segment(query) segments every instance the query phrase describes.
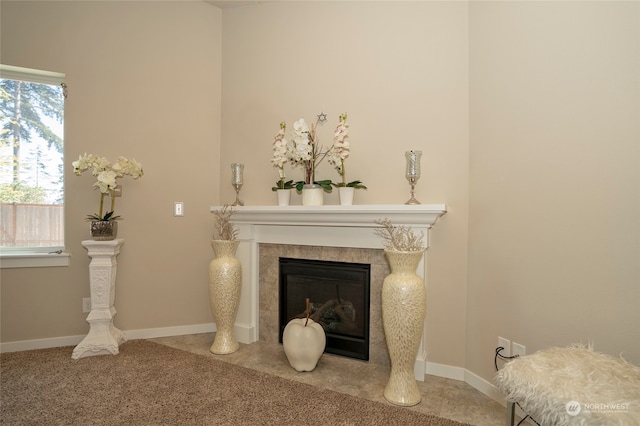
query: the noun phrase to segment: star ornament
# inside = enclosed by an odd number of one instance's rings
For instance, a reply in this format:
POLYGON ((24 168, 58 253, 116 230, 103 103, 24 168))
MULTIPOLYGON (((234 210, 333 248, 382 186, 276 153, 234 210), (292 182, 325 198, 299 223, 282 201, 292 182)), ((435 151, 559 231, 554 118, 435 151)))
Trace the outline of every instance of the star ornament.
POLYGON ((327 121, 327 115, 325 113, 321 112, 317 117, 319 123, 323 123, 327 121))

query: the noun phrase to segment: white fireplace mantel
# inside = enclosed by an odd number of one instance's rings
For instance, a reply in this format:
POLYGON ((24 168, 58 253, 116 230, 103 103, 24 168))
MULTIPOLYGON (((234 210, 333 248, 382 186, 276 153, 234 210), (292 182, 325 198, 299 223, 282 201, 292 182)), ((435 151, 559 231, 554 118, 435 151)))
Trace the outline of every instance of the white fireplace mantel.
MULTIPOLYGON (((312 206, 245 206, 233 207, 236 212, 233 217, 233 222, 239 224, 269 225, 337 226, 342 227, 373 227, 375 220, 389 218, 393 224, 415 226, 432 226, 442 214, 446 213, 446 206, 442 204, 435 204, 431 205, 356 205, 348 206, 334 205, 312 206)), ((219 209, 219 207, 212 207, 212 210, 219 209)))
MULTIPOLYGON (((423 204, 421 205, 356 205, 348 206, 334 205, 312 206, 234 206, 232 220, 238 229, 238 239, 240 243, 236 255, 242 264, 243 282, 240 305, 235 328, 236 338, 243 343, 251 343, 258 340, 259 296, 259 245, 263 243, 319 246, 324 247, 344 247, 382 249, 382 240, 373 232, 379 225, 375 224, 375 220, 388 219, 395 225, 410 226, 414 231, 423 233, 425 246, 429 246, 429 230, 446 211, 446 204, 423 204)), ((418 268, 417 274, 425 278, 425 257, 418 268)), ((223 206, 211 206, 211 212, 220 210, 223 206)))
MULTIPOLYGON (((414 231, 424 233, 424 241, 428 248, 428 231, 447 210, 444 204, 426 204, 422 205, 358 205, 346 206, 334 205, 312 206, 233 206, 234 212, 232 220, 238 227, 240 240, 254 241, 258 243, 289 244, 321 246, 366 248, 382 248, 382 240, 374 234, 373 229, 379 226, 373 221, 388 218, 395 225, 411 226, 414 231)), ((211 211, 220 210, 221 206, 212 206, 211 211)))

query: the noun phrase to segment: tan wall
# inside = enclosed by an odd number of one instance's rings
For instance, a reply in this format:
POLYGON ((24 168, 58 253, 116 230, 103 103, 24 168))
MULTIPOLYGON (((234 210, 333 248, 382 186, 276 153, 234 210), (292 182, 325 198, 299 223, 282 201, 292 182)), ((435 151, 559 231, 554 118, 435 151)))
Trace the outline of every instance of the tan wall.
POLYGON ((70 267, 25 269, 3 269, 1 277, 1 337, 3 342, 80 335, 87 332, 86 314, 82 313, 81 298, 89 296, 87 251, 79 243, 89 236, 84 217, 98 210, 98 194, 92 190, 93 179, 87 174, 76 178, 70 164, 83 152, 101 154, 113 159, 120 155, 136 159, 144 165, 145 175, 141 180, 122 179, 123 197, 117 200, 116 212, 124 217, 120 224, 120 236, 126 240, 118 259, 117 313, 116 326, 128 330, 208 323, 212 321, 207 292, 207 263, 212 257, 209 241, 213 223, 208 207, 218 202, 219 185, 221 50, 221 13, 218 8, 199 2, 2 2, 2 63, 65 73, 70 95, 66 103, 65 160, 66 208, 66 246, 71 255, 70 267), (185 218, 173 218, 173 201, 185 202, 185 218))
POLYGON ((488 378, 493 372, 491 352, 499 335, 527 346, 528 353, 549 346, 594 342, 595 349, 616 355, 622 353, 630 360, 640 364, 640 111, 640 2, 474 2, 470 3, 470 212, 467 347, 467 368, 488 378))
MULTIPOLYGON (((271 164, 272 142, 282 120, 290 125, 301 116, 312 122, 321 111, 328 115, 328 121, 318 132, 321 143, 330 144, 339 114, 349 113, 351 154, 346 163, 347 180, 361 179, 370 189, 356 192, 355 202, 359 204, 403 204, 409 197, 409 187, 404 175, 406 149, 423 150, 422 175, 417 187, 417 198, 423 203, 447 203, 449 211, 433 229, 428 269, 427 331, 429 359, 434 362, 464 366, 466 277, 468 164, 467 5, 461 2, 411 2, 398 4, 393 2, 276 2, 235 9, 225 9, 223 13, 223 70, 221 194, 224 200, 233 200, 230 163, 238 161, 245 163, 245 185, 242 189, 242 197, 248 205, 276 204, 276 197, 271 188, 279 176, 271 164)), ((340 176, 324 162, 317 177, 338 180, 340 176)), ((302 171, 287 169, 291 179, 301 180, 302 171)), ((337 193, 326 198, 326 203, 337 204, 337 193)), ((299 204, 301 197, 294 195, 293 200, 299 204)))
MULTIPOLYGON (((593 339, 598 349, 640 362, 638 301, 640 288, 639 112, 640 4, 632 2, 276 2, 222 11, 203 3, 14 3, 2 1, 2 63, 67 72, 71 95, 68 105, 68 147, 71 158, 84 151, 133 156, 144 163, 147 175, 140 181, 125 180, 125 197, 118 201, 126 243, 119 260, 117 324, 125 330, 211 322, 205 288, 210 226, 209 204, 233 200, 229 163, 246 163, 243 197, 248 204, 276 204, 270 188, 278 177, 270 164, 271 144, 279 123, 326 112, 330 120, 320 131, 321 140, 330 140, 338 113, 349 112, 353 155, 347 161, 349 179, 362 179, 371 189, 356 193, 357 204, 403 203, 408 197, 403 152, 421 148, 423 173, 416 194, 423 203, 446 203, 450 210, 433 228, 428 269, 428 361, 463 367, 489 380, 493 373, 493 352, 498 334, 526 345, 529 350, 593 339), (172 201, 185 201, 186 218, 171 217, 172 201), (19 34, 33 35, 34 41, 14 41, 19 34), (135 67, 126 74, 113 65, 135 67), (152 236, 160 227, 167 237, 152 236)), ((83 216, 96 208, 88 177, 75 177, 67 170, 68 237, 72 267, 43 270, 2 270, 2 342, 79 334, 87 329, 79 298, 87 296, 86 253, 79 244, 86 236, 83 216)), ((338 178, 325 164, 319 177, 338 178)), ((336 194, 326 200, 336 204, 336 194)))

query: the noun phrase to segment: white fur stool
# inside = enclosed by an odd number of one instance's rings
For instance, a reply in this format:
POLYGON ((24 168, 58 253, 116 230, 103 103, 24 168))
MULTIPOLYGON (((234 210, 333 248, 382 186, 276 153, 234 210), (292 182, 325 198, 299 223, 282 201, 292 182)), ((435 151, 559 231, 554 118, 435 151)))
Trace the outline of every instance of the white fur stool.
POLYGON ((561 425, 640 426, 640 367, 631 364, 622 359, 595 352, 589 347, 575 345, 567 348, 551 348, 511 360, 497 373, 496 380, 497 386, 507 398, 507 425, 513 425, 515 414, 515 403, 519 404, 521 408, 542 426, 561 425))

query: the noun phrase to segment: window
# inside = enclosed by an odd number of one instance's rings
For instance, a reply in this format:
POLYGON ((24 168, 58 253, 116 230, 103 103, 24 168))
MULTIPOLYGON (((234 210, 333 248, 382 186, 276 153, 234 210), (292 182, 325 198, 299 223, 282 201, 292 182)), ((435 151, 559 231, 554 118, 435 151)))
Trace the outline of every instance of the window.
POLYGON ((0 64, 0 251, 2 267, 39 266, 56 266, 68 264, 68 255, 60 256, 64 248, 64 182, 63 178, 64 162, 64 101, 65 95, 64 74, 9 66, 0 64))

